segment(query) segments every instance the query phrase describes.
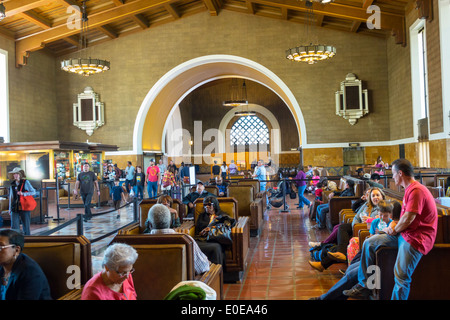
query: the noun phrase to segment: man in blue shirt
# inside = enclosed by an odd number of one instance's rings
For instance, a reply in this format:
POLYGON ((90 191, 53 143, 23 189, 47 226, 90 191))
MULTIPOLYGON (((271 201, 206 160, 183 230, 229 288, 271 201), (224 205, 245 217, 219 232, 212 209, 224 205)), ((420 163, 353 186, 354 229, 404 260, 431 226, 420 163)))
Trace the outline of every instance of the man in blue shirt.
POLYGON ((260 181, 260 192, 261 192, 265 191, 266 185, 266 181, 265 183, 266 177, 266 171, 264 166, 264 162, 261 160, 259 160, 258 163, 257 167, 256 167, 254 172, 252 176, 260 181))
POLYGON ((129 193, 130 191, 130 185, 132 185, 134 178, 135 169, 132 165, 132 163, 133 162, 129 161, 127 163, 127 168, 125 169, 126 175, 126 181, 125 183, 127 192, 129 193))

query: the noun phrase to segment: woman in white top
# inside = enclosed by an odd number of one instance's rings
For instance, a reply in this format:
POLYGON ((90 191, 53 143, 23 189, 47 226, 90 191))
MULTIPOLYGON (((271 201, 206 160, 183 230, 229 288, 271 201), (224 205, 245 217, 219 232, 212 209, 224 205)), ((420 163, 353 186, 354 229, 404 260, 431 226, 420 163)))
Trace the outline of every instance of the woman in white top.
POLYGON ((227 178, 228 168, 225 161, 224 161, 220 169, 221 169, 221 175, 223 180, 226 180, 227 178))

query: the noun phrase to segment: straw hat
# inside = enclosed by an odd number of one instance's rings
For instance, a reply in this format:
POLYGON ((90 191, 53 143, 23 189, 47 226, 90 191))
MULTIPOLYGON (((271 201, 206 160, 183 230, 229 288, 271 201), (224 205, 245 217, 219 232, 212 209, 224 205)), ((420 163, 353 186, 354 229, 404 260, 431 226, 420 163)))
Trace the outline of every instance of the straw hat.
POLYGON ((19 167, 15 167, 13 170, 8 173, 8 175, 10 180, 14 180, 13 174, 14 175, 16 173, 20 173, 21 177, 21 179, 26 178, 26 176, 24 170, 23 170, 19 167))

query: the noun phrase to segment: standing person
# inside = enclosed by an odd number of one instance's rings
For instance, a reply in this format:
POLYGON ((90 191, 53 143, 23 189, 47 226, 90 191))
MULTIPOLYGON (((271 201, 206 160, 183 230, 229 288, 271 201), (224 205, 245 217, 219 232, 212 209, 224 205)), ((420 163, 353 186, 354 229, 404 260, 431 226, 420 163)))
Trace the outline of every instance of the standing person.
POLYGON ((160 177, 158 189, 158 191, 162 191, 163 190, 159 190, 159 187, 162 187, 162 181, 164 173, 167 170, 167 166, 164 164, 162 159, 160 159, 157 166, 158 166, 160 173, 160 177))
POLYGON ((134 175, 135 173, 135 168, 132 166, 132 162, 130 161, 127 162, 127 166, 125 169, 126 176, 125 177, 126 181, 125 183, 127 192, 129 193, 131 188, 130 186, 133 186, 134 175))
POLYGON ((297 208, 302 209, 305 204, 309 209, 311 205, 311 202, 304 196, 304 192, 306 188, 307 185, 306 176, 305 172, 303 171, 301 167, 300 166, 297 174, 295 178, 297 180, 296 183, 298 190, 299 203, 297 208))
POLYGON ((117 214, 116 218, 120 218, 120 205, 122 201, 126 202, 124 190, 123 190, 122 186, 119 185, 119 180, 115 180, 115 185, 112 190, 112 199, 114 204, 115 210, 118 210, 118 214, 117 214))
POLYGON ((221 169, 219 165, 218 165, 216 160, 214 160, 214 164, 211 168, 211 179, 213 179, 217 176, 220 175, 220 169, 221 169))
POLYGON ((255 170, 252 176, 260 181, 260 192, 261 192, 265 191, 266 187, 266 181, 265 183, 266 177, 266 171, 265 169, 263 160, 259 160, 257 163, 257 167, 255 167, 255 170))
POLYGON ((80 195, 82 199, 85 211, 84 218, 85 223, 92 218, 91 208, 90 207, 92 198, 94 191, 94 185, 96 189, 98 195, 100 198, 100 191, 98 182, 96 174, 90 170, 90 164, 86 162, 83 165, 83 171, 79 173, 77 179, 73 193, 76 195, 78 194, 78 189, 80 189, 80 195))
MULTIPOLYGON (((104 174, 104 178, 107 185, 109 189, 109 195, 111 195, 112 189, 114 187, 114 183, 116 179, 116 172, 112 164, 109 164, 108 167, 107 171, 104 174)), ((121 177, 117 177, 118 180, 121 177)))
POLYGON ((176 186, 176 182, 174 173, 174 169, 173 166, 169 166, 165 172, 164 172, 161 185, 161 191, 165 194, 169 194, 172 192, 172 188, 176 186))
POLYGON ((26 235, 31 235, 30 231, 31 211, 26 211, 22 210, 20 203, 20 196, 33 196, 36 192, 29 181, 25 179, 26 177, 25 173, 20 167, 16 167, 9 173, 9 177, 12 181, 9 190, 9 205, 11 217, 11 228, 20 231, 20 220, 22 220, 23 226, 23 233, 26 235))
POLYGON ((228 166, 227 166, 225 161, 223 161, 223 163, 220 169, 221 171, 221 176, 223 180, 226 180, 227 178, 228 170, 228 166))
POLYGON ((46 277, 40 266, 31 258, 22 252, 24 246, 25 240, 23 235, 15 230, 9 229, 0 229, 0 300, 50 300, 51 298, 49 285, 46 277))
POLYGON ((238 169, 235 163, 234 164, 234 160, 231 160, 231 162, 229 166, 229 173, 230 175, 234 175, 238 174, 238 169))
POLYGON ((437 227, 437 208, 433 197, 429 190, 423 185, 414 179, 413 167, 409 161, 405 159, 397 159, 392 164, 392 173, 396 186, 402 186, 405 190, 402 205, 402 209, 399 221, 394 228, 387 228, 385 234, 377 234, 367 239, 364 243, 361 252, 361 264, 358 271, 358 283, 352 289, 344 291, 345 295, 355 298, 365 298, 369 296, 370 291, 367 287, 367 276, 366 271, 368 267, 375 264, 375 254, 376 248, 384 246, 399 248, 394 268, 394 275, 395 283, 391 298, 394 300, 404 300, 408 299, 412 275, 422 256, 427 254, 432 248, 436 239, 437 227))
POLYGON ((133 184, 135 188, 135 196, 140 200, 142 200, 144 196, 145 176, 145 175, 142 171, 142 167, 140 166, 136 166, 136 172, 134 176, 133 184))
POLYGON ((159 167, 155 165, 154 159, 152 159, 151 158, 149 167, 147 168, 146 175, 147 186, 148 196, 149 198, 153 198, 157 196, 158 185, 160 180, 161 175, 159 167))

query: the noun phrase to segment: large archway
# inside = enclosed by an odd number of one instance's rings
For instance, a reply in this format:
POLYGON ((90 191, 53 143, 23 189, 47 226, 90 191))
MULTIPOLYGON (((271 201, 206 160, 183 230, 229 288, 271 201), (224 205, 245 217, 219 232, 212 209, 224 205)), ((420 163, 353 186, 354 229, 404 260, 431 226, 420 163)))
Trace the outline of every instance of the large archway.
POLYGON ((294 118, 301 144, 305 145, 307 141, 305 123, 299 106, 294 96, 290 90, 278 76, 265 67, 253 61, 241 57, 228 55, 210 55, 193 59, 179 65, 168 72, 151 88, 141 105, 135 123, 133 135, 133 153, 141 154, 145 151, 164 151, 164 133, 169 119, 178 104, 193 90, 206 83, 220 78, 236 76, 248 79, 262 84, 277 94, 290 109, 294 118))

